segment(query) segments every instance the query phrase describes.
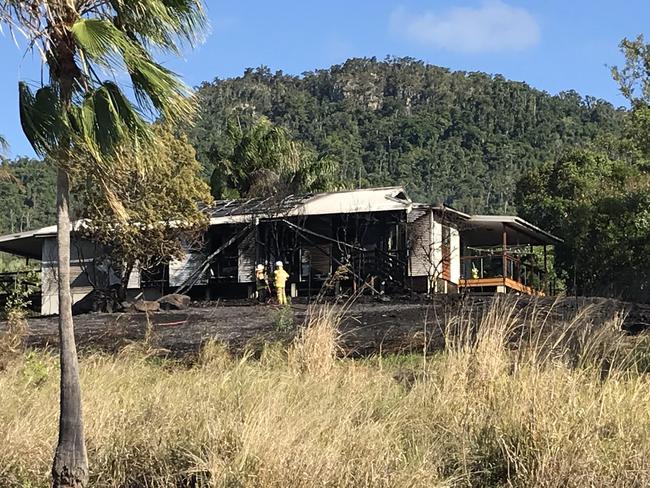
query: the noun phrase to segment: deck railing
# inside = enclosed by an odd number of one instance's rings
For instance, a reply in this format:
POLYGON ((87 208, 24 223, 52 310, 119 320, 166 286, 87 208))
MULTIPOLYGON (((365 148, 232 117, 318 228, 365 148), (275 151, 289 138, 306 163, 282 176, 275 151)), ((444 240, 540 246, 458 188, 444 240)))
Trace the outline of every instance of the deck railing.
POLYGON ((535 290, 544 291, 548 291, 547 274, 545 270, 534 264, 530 258, 517 256, 506 253, 504 254, 480 255, 461 256, 461 277, 468 280, 475 279, 504 278, 508 278, 535 290))

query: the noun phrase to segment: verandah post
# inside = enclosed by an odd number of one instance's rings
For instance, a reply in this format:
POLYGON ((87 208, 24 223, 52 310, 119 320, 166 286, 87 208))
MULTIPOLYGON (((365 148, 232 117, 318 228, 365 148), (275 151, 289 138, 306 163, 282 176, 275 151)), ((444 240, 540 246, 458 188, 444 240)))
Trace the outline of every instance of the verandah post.
POLYGON ((507 271, 507 238, 506 225, 502 223, 502 253, 503 281, 504 289, 506 285, 507 271))

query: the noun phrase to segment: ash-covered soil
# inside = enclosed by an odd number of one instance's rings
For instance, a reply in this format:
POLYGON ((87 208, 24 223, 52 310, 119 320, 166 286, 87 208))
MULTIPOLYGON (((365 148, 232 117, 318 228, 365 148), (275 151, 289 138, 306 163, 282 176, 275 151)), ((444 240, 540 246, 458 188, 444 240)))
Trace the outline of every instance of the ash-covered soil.
MULTIPOLYGON (((290 340, 295 332, 317 313, 317 306, 294 302, 289 313, 283 313, 278 307, 248 303, 244 301, 232 302, 199 303, 183 311, 162 311, 150 314, 136 313, 103 314, 97 313, 75 316, 75 329, 80 351, 99 350, 114 352, 133 342, 142 341, 149 325, 151 346, 167 351, 171 356, 192 356, 200 350, 201 344, 210 339, 225 342, 235 354, 246 349, 259 350, 265 342, 290 340), (292 331, 290 326, 292 319, 295 326, 292 331)), ((387 302, 378 302, 365 297, 348 307, 336 305, 341 311, 341 345, 344 354, 361 355, 398 352, 421 351, 426 344, 429 351, 445 344, 443 330, 460 317, 473 324, 478 324, 495 299, 490 297, 456 295, 422 299, 394 298, 387 302)), ((503 310, 509 310, 519 323, 543 324, 547 327, 564 326, 580 314, 579 320, 591 326, 601 326, 613 320, 622 323, 624 329, 633 334, 650 327, 650 306, 597 298, 557 298, 508 297, 499 301, 503 310)), ((58 343, 57 317, 30 319, 27 344, 32 347, 56 347, 58 343)))

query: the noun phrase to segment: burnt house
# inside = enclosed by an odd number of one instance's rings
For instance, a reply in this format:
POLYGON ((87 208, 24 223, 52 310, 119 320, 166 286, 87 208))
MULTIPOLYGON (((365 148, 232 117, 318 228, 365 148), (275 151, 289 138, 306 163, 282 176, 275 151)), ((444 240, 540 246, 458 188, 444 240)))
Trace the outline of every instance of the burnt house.
MULTIPOLYGON (((210 224, 203 249, 191 250, 182 262, 170 264, 169 285, 185 291, 191 288, 195 294, 203 292, 210 298, 227 295, 249 296, 254 293, 254 269, 256 264, 263 264, 270 272, 276 260, 282 261, 290 275, 291 295, 308 295, 320 292, 324 285, 333 287, 334 294, 342 289, 357 290, 363 285, 376 294, 407 290, 416 282, 426 289, 428 269, 413 264, 422 253, 413 249, 414 237, 427 236, 426 245, 430 245, 435 238, 431 229, 437 224, 428 217, 437 212, 436 208, 414 205, 402 187, 388 187, 287 197, 283 199, 263 198, 217 202, 209 208, 210 224), (413 235, 409 233, 416 220, 418 224, 413 235)), ((459 276, 452 272, 449 258, 447 273, 438 277, 458 285, 459 276)))
MULTIPOLYGON (((406 293, 506 292, 541 294, 552 292, 546 279, 547 248, 561 241, 552 235, 517 217, 497 216, 472 216, 442 205, 414 203, 402 187, 387 187, 293 196, 218 201, 204 209, 210 220, 203 241, 197 248, 189 249, 182 260, 169 262, 152 269, 133 270, 129 280, 127 295, 155 299, 169 292, 187 293, 197 299, 236 298, 253 297, 255 292, 254 266, 262 264, 271 272, 276 261, 282 261, 290 275, 287 287, 292 296, 312 296, 321 292, 332 294, 349 293, 360 290, 375 294, 406 293)), ((56 280, 56 226, 0 237, 0 250, 40 262, 41 291, 34 299, 43 315, 55 314, 58 308, 56 280)), ((114 274, 105 260, 108 250, 82 238, 73 230, 71 252, 71 285, 74 302, 80 311, 87 305, 99 283, 110 284, 114 274)))

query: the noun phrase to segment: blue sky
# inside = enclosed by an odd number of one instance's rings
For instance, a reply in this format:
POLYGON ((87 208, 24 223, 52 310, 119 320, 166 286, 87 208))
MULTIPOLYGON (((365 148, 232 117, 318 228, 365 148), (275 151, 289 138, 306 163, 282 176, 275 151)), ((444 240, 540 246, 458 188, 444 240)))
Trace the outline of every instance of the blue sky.
MULTIPOLYGON (((330 0, 326 1, 266 0, 234 1, 206 0, 212 29, 204 44, 181 59, 168 60, 166 64, 184 76, 189 85, 198 85, 201 81, 240 75, 245 68, 264 65, 293 74, 330 66, 356 56, 408 56, 453 69, 497 73, 553 93, 569 89, 608 100, 617 105, 625 104, 609 75, 608 66, 622 62, 617 43, 624 37, 632 37, 646 30, 650 19, 650 3, 645 0, 627 0, 623 3, 603 0, 402 0, 330 0)), ((40 65, 37 58, 18 49, 6 33, 0 37, 0 57, 3 69, 0 75, 0 131, 11 143, 10 155, 34 154, 20 130, 17 101, 17 83, 19 79, 40 80, 40 65)))

